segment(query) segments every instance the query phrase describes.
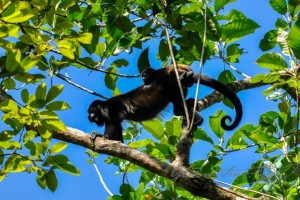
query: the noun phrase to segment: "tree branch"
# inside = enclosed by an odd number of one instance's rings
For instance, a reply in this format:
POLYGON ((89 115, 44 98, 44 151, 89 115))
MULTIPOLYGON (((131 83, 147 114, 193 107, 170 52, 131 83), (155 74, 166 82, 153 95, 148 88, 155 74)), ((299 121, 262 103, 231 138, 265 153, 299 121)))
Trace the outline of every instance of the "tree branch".
POLYGON ((201 196, 210 199, 230 200, 235 199, 239 197, 242 199, 247 199, 251 200, 255 198, 246 197, 246 196, 231 190, 222 187, 213 182, 213 180, 200 176, 194 173, 188 168, 165 163, 155 158, 151 157, 145 153, 141 151, 128 147, 128 146, 117 141, 113 141, 98 137, 94 145, 90 138, 90 135, 81 131, 77 129, 71 128, 66 128, 69 130, 65 132, 60 131, 58 132, 53 132, 53 138, 54 138, 70 143, 91 149, 96 152, 106 154, 127 160, 137 165, 154 173, 164 177, 170 179, 180 186, 182 186, 193 194, 197 196, 201 196))

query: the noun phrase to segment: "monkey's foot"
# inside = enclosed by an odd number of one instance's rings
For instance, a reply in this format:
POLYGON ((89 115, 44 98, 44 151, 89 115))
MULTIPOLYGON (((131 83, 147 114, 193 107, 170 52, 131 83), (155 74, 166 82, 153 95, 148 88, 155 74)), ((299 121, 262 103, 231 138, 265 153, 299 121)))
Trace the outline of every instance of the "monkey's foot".
MULTIPOLYGON (((198 118, 195 118, 192 126, 192 130, 195 131, 196 131, 197 127, 201 125, 203 122, 204 121, 202 117, 198 118)), ((182 128, 185 128, 187 126, 187 122, 185 118, 182 123, 182 128)))

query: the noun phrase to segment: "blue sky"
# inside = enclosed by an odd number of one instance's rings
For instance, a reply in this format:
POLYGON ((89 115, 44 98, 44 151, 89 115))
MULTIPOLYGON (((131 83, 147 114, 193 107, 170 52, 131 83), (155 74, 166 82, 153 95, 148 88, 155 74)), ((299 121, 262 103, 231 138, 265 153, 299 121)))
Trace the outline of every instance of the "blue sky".
MULTIPOLYGON (((70 199, 74 200, 89 199, 106 199, 108 195, 101 184, 92 165, 88 164, 84 148, 70 144, 67 149, 63 151, 69 158, 72 163, 80 169, 81 173, 79 177, 57 171, 57 176, 59 183, 57 190, 53 193, 49 189, 43 190, 37 185, 35 178, 37 174, 18 173, 9 175, 4 181, 0 183, 0 198, 7 200, 26 199, 37 200, 41 199, 46 200, 61 200, 70 199)), ((241 41, 241 47, 249 53, 244 55, 240 58, 240 63, 235 65, 239 70, 251 76, 265 71, 256 65, 255 61, 261 52, 258 46, 259 42, 267 31, 274 27, 275 20, 281 16, 269 7, 267 0, 239 0, 226 7, 225 14, 232 8, 242 11, 248 17, 257 22, 261 27, 252 35, 245 38, 241 41)), ((89 105, 96 97, 67 84, 56 78, 53 84, 66 84, 62 94, 59 98, 69 103, 72 108, 69 110, 61 112, 60 116, 67 126, 73 127, 81 130, 87 132, 97 131, 104 132, 95 125, 87 121, 87 109, 89 105)), ((276 104, 269 101, 267 102, 261 93, 262 88, 241 92, 238 94, 244 107, 244 114, 241 125, 249 123, 256 124, 261 113, 271 110, 277 109, 276 104)), ((236 174, 246 171, 247 167, 260 157, 253 152, 252 150, 231 154, 225 157, 222 166, 224 169, 218 178, 220 180, 230 182, 236 174)), ((72 80, 90 89, 105 95, 110 97, 112 92, 108 91, 103 83, 103 75, 98 73, 91 73, 87 70, 83 71, 74 68, 67 71, 72 80)), ((122 181, 122 175, 115 176, 115 166, 104 164, 105 155, 100 155, 96 161, 105 181, 112 192, 117 194, 122 181)), ((210 144, 203 142, 199 142, 191 149, 191 160, 205 159, 208 152, 211 148, 210 144)), ((234 116, 234 111, 230 111, 220 104, 217 104, 200 113, 204 116, 203 128, 212 136, 208 124, 208 116, 215 113, 219 109, 224 109, 230 116, 234 116)), ((207 63, 204 68, 203 73, 215 78, 223 68, 223 63, 213 60, 207 63)), ((140 85, 141 81, 140 78, 130 79, 121 79, 127 83, 119 84, 121 92, 126 92, 140 85)), ((127 60, 134 64, 130 65, 134 68, 139 54, 126 56, 127 60)), ((130 184, 136 185, 138 181, 138 175, 128 175, 130 184)), ((151 54, 151 65, 160 65, 155 61, 156 51, 151 54)), ((129 67, 123 73, 135 74, 137 71, 133 73, 129 67)), ((164 117, 171 117, 172 114, 165 110, 164 117)), ((203 93, 209 94, 212 91, 204 89, 203 93)), ((225 134, 228 138, 233 132, 226 132, 225 134)), ((241 80, 244 77, 238 76, 241 80)))

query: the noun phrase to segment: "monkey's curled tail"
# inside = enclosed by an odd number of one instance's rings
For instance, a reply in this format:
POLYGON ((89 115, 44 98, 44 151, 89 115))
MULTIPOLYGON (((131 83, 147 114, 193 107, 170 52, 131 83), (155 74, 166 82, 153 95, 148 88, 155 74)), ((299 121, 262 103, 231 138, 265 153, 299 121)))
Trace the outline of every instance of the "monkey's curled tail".
MULTIPOLYGON (((226 122, 227 118, 231 123, 232 120, 230 116, 226 116, 221 119, 221 125, 224 130, 232 130, 237 127, 241 120, 243 112, 242 109, 242 105, 240 101, 235 92, 234 92, 228 87, 222 83, 214 79, 204 75, 201 75, 200 82, 200 84, 210 87, 216 90, 221 93, 229 99, 233 104, 235 108, 236 114, 236 115, 235 119, 231 125, 227 125, 226 122)), ((195 74, 194 73, 193 78, 196 84, 200 75, 199 74, 195 74)))

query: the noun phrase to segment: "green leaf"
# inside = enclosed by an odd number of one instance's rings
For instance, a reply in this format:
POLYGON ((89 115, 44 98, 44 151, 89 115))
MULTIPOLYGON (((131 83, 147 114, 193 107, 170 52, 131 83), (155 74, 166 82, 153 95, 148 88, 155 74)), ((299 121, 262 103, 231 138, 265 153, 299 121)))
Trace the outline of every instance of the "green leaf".
POLYGON ((8 23, 21 23, 26 21, 35 16, 36 15, 29 13, 24 15, 20 12, 22 11, 15 11, 14 13, 8 16, 3 17, 3 20, 8 23))
POLYGON ((277 71, 289 68, 286 62, 282 56, 281 54, 275 53, 266 53, 262 55, 256 60, 256 62, 259 66, 263 68, 267 68, 271 70, 272 71, 277 71))
POLYGON ((11 78, 10 77, 5 79, 4 79, 3 83, 4 87, 8 90, 14 89, 16 86, 16 85, 15 81, 11 78))
POLYGON ((63 164, 59 164, 55 165, 59 170, 60 168, 60 170, 70 174, 73 175, 79 176, 80 174, 80 172, 75 166, 68 162, 68 163, 63 164))
POLYGON ((112 67, 116 67, 127 66, 129 65, 129 62, 127 60, 123 59, 119 59, 117 60, 116 60, 113 62, 111 64, 112 67))
POLYGON ((58 153, 62 151, 66 148, 67 148, 68 144, 64 142, 59 142, 55 144, 49 149, 49 153, 52 154, 58 153))
POLYGON ((224 6, 228 4, 237 1, 235 0, 215 0, 214 7, 216 11, 217 12, 219 12, 222 8, 223 10, 224 6))
POLYGON ((95 50, 96 55, 100 56, 98 57, 103 57, 106 47, 107 46, 103 43, 99 42, 96 47, 96 52, 95 50))
POLYGON ((143 50, 138 59, 138 68, 140 73, 145 69, 149 67, 151 67, 149 60, 148 53, 149 55, 149 48, 145 48, 147 49, 143 50))
POLYGON ((214 143, 211 137, 208 135, 207 134, 203 129, 199 128, 194 132, 194 138, 202 140, 208 142, 212 144, 214 144, 214 143))
POLYGON ((232 183, 232 184, 236 186, 240 186, 240 187, 245 185, 249 185, 248 184, 247 174, 249 173, 245 172, 241 174, 236 177, 232 183))
POLYGON ((22 100, 25 104, 28 102, 29 98, 29 93, 27 89, 23 89, 21 92, 21 96, 22 100))
POLYGON ((280 77, 280 73, 276 72, 271 72, 273 73, 267 73, 263 79, 263 82, 266 83, 273 83, 277 81, 280 77))
MULTIPOLYGON (((114 74, 106 73, 105 78, 105 84, 109 89, 114 90, 116 87, 116 81, 118 80, 118 76, 114 74)), ((108 68, 107 70, 108 72, 117 73, 117 70, 114 68, 108 68)))
POLYGON ((78 37, 76 38, 80 43, 85 44, 91 44, 92 38, 93 38, 93 34, 91 33, 84 33, 82 34, 78 37))
POLYGON ((36 89, 35 95, 37 100, 38 99, 45 100, 46 98, 46 83, 42 82, 36 89))
POLYGON ((234 150, 242 149, 246 148, 248 144, 243 138, 244 135, 243 132, 244 127, 241 128, 231 136, 226 145, 226 148, 230 148, 234 150))
POLYGON ((254 130, 251 132, 249 132, 245 133, 244 131, 244 135, 246 136, 255 143, 258 144, 269 144, 273 145, 278 143, 278 141, 274 136, 273 134, 264 131, 254 130))
POLYGON ((49 153, 51 154, 55 154, 60 152, 64 150, 68 145, 67 143, 63 142, 59 142, 55 144, 49 149, 49 153))
POLYGON ((49 189, 53 192, 56 190, 58 185, 58 181, 55 173, 53 169, 49 170, 46 174, 46 182, 49 189))
POLYGON ((159 46, 159 50, 158 55, 159 53, 159 59, 163 61, 166 61, 170 55, 170 53, 167 41, 165 40, 161 40, 159 46))
POLYGON ((300 17, 293 26, 292 26, 288 35, 288 43, 290 47, 293 51, 294 54, 299 60, 300 56, 300 41, 299 37, 300 33, 300 17))
POLYGON ((270 0, 270 4, 272 8, 280 14, 282 15, 286 14, 287 10, 287 7, 286 0, 270 0))
POLYGON ((61 120, 50 119, 46 119, 41 121, 44 126, 49 130, 60 131, 65 131, 67 130, 64 124, 61 120))
POLYGON ((265 75, 266 74, 259 74, 255 75, 251 80, 251 83, 255 84, 253 83, 259 83, 260 82, 264 79, 265 75))
POLYGON ((10 72, 12 72, 16 70, 20 65, 19 65, 21 58, 21 52, 19 51, 13 52, 9 51, 7 54, 6 63, 5 65, 7 70, 10 72))
POLYGON ((173 117, 171 121, 166 121, 165 124, 165 134, 169 137, 175 136, 178 137, 181 135, 182 131, 182 120, 178 117, 173 117))
POLYGON ((146 130, 150 133, 157 139, 161 139, 164 135, 164 128, 161 120, 159 119, 152 119, 154 120, 144 121, 142 124, 145 129, 146 130))
POLYGON ((286 21, 285 22, 282 18, 278 18, 276 21, 275 26, 276 24, 276 29, 279 30, 286 31, 288 29, 288 25, 286 21))
POLYGON ((64 86, 62 85, 55 85, 57 86, 52 86, 48 92, 46 98, 46 103, 47 103, 55 99, 62 91, 64 86))
POLYGON ((260 42, 259 46, 262 51, 267 51, 274 48, 276 46, 277 42, 278 30, 271 30, 267 32, 264 37, 260 42))
POLYGON ((68 58, 73 59, 71 60, 75 59, 75 55, 73 47, 73 45, 70 41, 66 40, 62 40, 58 42, 58 48, 61 54, 67 57, 68 58))
POLYGON ((0 104, 0 110, 1 110, 8 113, 17 113, 18 111, 18 107, 15 101, 14 101, 10 99, 7 100, 0 104))
POLYGON ((55 101, 50 103, 45 107, 49 110, 62 110, 69 109, 70 107, 66 102, 62 101, 55 101))
POLYGON ((38 57, 29 56, 25 57, 25 58, 21 60, 20 65, 25 71, 27 71, 31 69, 35 66, 37 65, 40 60, 40 58, 38 57))
POLYGON ((239 46, 239 44, 231 44, 231 45, 227 47, 226 51, 227 57, 226 59, 230 62, 234 63, 238 63, 239 62, 238 59, 244 52, 243 49, 238 48, 239 46))
POLYGON ((42 119, 58 119, 58 115, 54 112, 49 110, 43 110, 39 112, 38 113, 38 117, 42 119))
POLYGON ((250 19, 244 18, 246 19, 240 19, 234 20, 224 25, 222 29, 222 39, 227 43, 229 43, 237 40, 249 34, 253 33, 256 29, 260 27, 257 23, 250 19))
POLYGON ((217 111, 216 115, 212 116, 209 117, 209 123, 211 128, 217 137, 222 138, 223 138, 224 133, 224 129, 221 126, 221 120, 226 114, 222 111, 218 110, 220 111, 217 111))
POLYGON ((38 170, 36 180, 38 184, 42 189, 46 189, 47 185, 46 180, 46 171, 44 170, 38 170))
POLYGON ((12 150, 21 149, 21 144, 19 142, 13 141, 0 141, 0 147, 7 150, 12 150))
POLYGON ((143 140, 139 140, 134 142, 130 142, 128 145, 129 147, 137 149, 138 148, 143 148, 149 145, 153 146, 156 144, 150 139, 145 139, 143 140))
POLYGON ((27 131, 23 138, 23 143, 26 143, 31 140, 35 138, 36 138, 37 134, 38 133, 32 130, 28 130, 30 131, 27 131))
POLYGON ((232 72, 228 70, 223 70, 225 71, 221 72, 218 78, 218 80, 224 84, 228 84, 234 82, 236 79, 232 72))

